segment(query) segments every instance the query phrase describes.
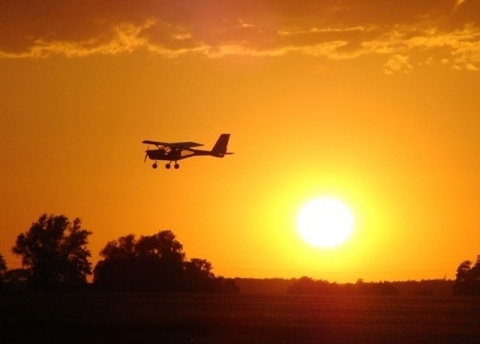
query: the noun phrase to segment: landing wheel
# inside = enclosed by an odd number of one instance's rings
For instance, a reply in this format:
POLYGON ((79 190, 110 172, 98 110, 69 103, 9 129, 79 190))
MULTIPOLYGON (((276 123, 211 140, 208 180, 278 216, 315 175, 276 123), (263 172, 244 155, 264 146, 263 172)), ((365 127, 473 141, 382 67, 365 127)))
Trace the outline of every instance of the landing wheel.
POLYGON ((156 169, 158 167, 157 163, 154 163, 152 166, 153 169, 156 169))
POLYGON ((177 169, 181 166, 177 163, 175 163, 174 168, 177 169))
POLYGON ((166 169, 170 169, 171 165, 170 163, 167 163, 165 166, 166 169))

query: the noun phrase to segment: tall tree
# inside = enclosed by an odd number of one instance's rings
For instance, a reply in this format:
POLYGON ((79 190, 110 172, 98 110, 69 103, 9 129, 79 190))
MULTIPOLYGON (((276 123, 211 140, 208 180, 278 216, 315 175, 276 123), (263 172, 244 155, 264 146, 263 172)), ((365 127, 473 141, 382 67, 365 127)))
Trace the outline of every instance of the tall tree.
POLYGON ((1 285, 4 280, 4 277, 7 270, 7 266, 4 258, 2 254, 0 254, 0 283, 1 285))
POLYGON ((7 269, 7 266, 4 258, 2 254, 0 252, 0 274, 4 273, 7 269))
POLYGON ((480 261, 478 261, 474 264, 468 260, 461 263, 457 269, 456 279, 453 290, 455 294, 463 294, 467 295, 472 294, 480 294, 480 261))
POLYGON ((47 289, 79 287, 87 283, 87 275, 91 274, 91 264, 88 260, 91 255, 87 247, 88 242, 87 238, 92 232, 81 228, 81 220, 77 218, 71 223, 65 215, 56 216, 44 214, 30 228, 28 232, 20 234, 17 238, 16 243, 12 250, 16 254, 22 257, 22 264, 30 271, 29 282, 30 286, 35 289, 47 289))

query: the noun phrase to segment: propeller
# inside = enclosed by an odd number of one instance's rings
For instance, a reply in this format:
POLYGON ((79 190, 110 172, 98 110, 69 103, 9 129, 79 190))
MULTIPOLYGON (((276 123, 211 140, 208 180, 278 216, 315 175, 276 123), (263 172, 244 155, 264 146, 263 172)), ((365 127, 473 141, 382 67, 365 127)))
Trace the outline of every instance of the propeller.
POLYGON ((149 147, 148 145, 146 152, 145 150, 146 153, 144 159, 144 164, 146 162, 148 155, 149 147))

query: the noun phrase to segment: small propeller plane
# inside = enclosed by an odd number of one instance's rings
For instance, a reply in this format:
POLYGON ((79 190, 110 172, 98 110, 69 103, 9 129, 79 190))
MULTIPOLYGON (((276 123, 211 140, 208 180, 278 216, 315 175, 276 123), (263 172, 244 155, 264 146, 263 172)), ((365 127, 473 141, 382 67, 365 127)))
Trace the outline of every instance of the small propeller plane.
POLYGON ((155 170, 158 166, 157 161, 168 161, 164 168, 170 169, 173 161, 175 170, 179 168, 178 160, 180 160, 197 156, 211 156, 221 158, 228 154, 234 154, 226 151, 230 135, 225 133, 220 135, 211 151, 205 150, 194 149, 194 147, 204 146, 203 144, 192 142, 178 142, 170 143, 145 140, 141 143, 157 146, 153 149, 147 148, 144 163, 148 158, 154 161, 152 166, 155 170))

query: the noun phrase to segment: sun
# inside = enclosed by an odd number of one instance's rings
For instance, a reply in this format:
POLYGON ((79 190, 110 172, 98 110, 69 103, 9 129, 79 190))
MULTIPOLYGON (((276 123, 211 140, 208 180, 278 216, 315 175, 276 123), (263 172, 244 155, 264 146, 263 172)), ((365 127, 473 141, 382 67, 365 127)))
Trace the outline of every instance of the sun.
POLYGON ((302 206, 297 218, 297 225, 300 236, 309 244, 317 247, 326 248, 331 248, 341 245, 349 239, 353 231, 354 221, 353 215, 349 208, 344 203, 337 199, 328 197, 324 197, 311 200, 302 206))

